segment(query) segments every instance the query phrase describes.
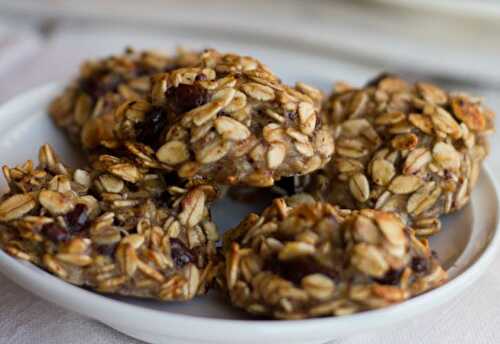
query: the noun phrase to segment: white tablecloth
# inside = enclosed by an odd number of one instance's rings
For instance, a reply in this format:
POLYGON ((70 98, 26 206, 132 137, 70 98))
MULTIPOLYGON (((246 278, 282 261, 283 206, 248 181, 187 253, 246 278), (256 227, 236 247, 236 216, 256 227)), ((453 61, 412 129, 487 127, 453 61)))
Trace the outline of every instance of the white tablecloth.
MULTIPOLYGON (((487 273, 467 291, 446 305, 419 318, 393 327, 334 341, 341 344, 382 343, 386 344, 413 343, 417 344, 440 343, 464 343, 493 344, 500 343, 500 275, 498 271, 500 260, 500 254, 487 273)), ((0 274, 0 344, 20 344, 39 343, 43 344, 140 343, 96 322, 60 308, 31 295, 0 274)), ((97 55, 112 48, 104 39, 94 39, 85 34, 86 30, 76 29, 57 31, 51 40, 41 45, 36 35, 27 35, 31 41, 23 39, 10 43, 10 55, 15 56, 18 52, 26 58, 9 59, 9 66, 2 69, 3 55, 0 45, 0 102, 28 88, 56 79, 66 78, 75 72, 77 64, 82 57, 97 55)), ((492 140, 493 154, 488 163, 500 178, 500 140, 496 136, 492 140)), ((496 109, 500 109, 500 95, 497 90, 489 88, 476 91, 486 96, 489 104, 496 109)), ((129 38, 136 41, 143 39, 147 39, 147 35, 138 35, 129 38)), ((2 31, 0 25, 0 43, 2 38, 2 31)), ((123 45, 119 40, 117 46, 123 45)))

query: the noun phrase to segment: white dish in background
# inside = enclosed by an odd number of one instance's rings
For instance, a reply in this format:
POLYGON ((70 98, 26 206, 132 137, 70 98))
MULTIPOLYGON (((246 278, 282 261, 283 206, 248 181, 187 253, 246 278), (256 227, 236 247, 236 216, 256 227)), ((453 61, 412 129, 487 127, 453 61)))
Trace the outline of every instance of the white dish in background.
MULTIPOLYGON (((275 0, 271 4, 264 0, 254 0, 250 2, 225 0, 213 1, 188 0, 184 1, 164 0, 118 0, 98 1, 54 0, 50 1, 28 0, 20 1, 0 0, 0 13, 18 23, 31 21, 37 23, 42 19, 49 19, 48 23, 56 23, 48 50, 54 53, 51 76, 68 66, 59 62, 66 56, 75 56, 75 51, 92 56, 100 48, 115 44, 117 38, 125 37, 125 44, 135 46, 149 39, 155 32, 175 42, 183 42, 185 38, 199 37, 204 41, 226 41, 245 46, 254 45, 299 50, 372 67, 377 70, 417 75, 422 74, 442 82, 464 82, 469 85, 495 86, 500 84, 500 70, 497 66, 500 47, 497 43, 499 26, 494 8, 499 6, 489 1, 491 9, 480 11, 490 18, 474 16, 477 0, 423 0, 321 1, 275 0), (444 3, 453 8, 461 2, 469 3, 470 10, 448 11, 444 3), (135 42, 130 38, 142 31, 143 36, 135 42)), ((283 61, 294 58, 294 52, 283 61)), ((37 69, 34 78, 41 74, 37 69)))
POLYGON ((492 19, 496 19, 500 18, 500 3, 495 0, 414 0, 376 0, 379 2, 396 5, 409 8, 443 13, 451 15, 457 15, 467 17, 492 19))
MULTIPOLYGON (((500 242, 500 235, 498 231, 498 201, 496 185, 487 169, 483 169, 477 187, 472 196, 472 203, 456 214, 447 217, 444 221, 443 231, 431 239, 431 247, 439 253, 440 259, 449 272, 450 281, 442 287, 395 306, 348 316, 294 321, 255 320, 225 304, 214 292, 188 303, 164 303, 131 298, 104 296, 66 283, 28 263, 19 261, 0 251, 0 271, 24 288, 55 304, 97 320, 133 337, 152 343, 184 344, 191 343, 248 343, 273 344, 324 343, 329 340, 359 333, 405 320, 425 313, 436 307, 442 306, 469 286, 482 274, 491 262, 500 242)), ((35 159, 38 147, 43 143, 51 143, 66 163, 73 164, 81 161, 79 154, 69 145, 63 134, 53 126, 45 111, 48 103, 61 88, 57 85, 49 85, 32 91, 9 102, 0 108, 0 160, 4 165, 20 163, 29 158, 35 159)), ((214 217, 222 229, 238 222, 249 209, 245 206, 222 201, 214 210, 214 217)), ((5 182, 1 181, 0 190, 5 190, 5 182)))

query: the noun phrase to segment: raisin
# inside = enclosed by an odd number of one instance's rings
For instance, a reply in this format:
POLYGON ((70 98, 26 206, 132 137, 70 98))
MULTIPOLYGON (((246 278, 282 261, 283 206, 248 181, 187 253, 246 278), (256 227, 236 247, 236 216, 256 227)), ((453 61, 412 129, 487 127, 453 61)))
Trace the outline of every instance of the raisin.
POLYGON ((158 197, 158 205, 161 207, 168 207, 171 205, 172 199, 172 195, 167 191, 163 191, 158 197))
POLYGON ((87 206, 83 204, 77 204, 73 210, 65 215, 64 218, 68 229, 71 234, 79 233, 87 227, 88 219, 87 206))
POLYGON ((79 83, 81 89, 91 97, 95 101, 109 92, 115 92, 120 84, 123 82, 123 78, 118 75, 113 74, 106 70, 101 70, 96 72, 90 77, 81 79, 79 83))
POLYGON ((189 85, 181 84, 175 88, 170 88, 167 92, 167 102, 171 111, 176 115, 182 114, 202 105, 206 104, 209 100, 209 95, 207 90, 197 85, 189 85))
POLYGON ((207 76, 204 74, 198 74, 195 79, 197 81, 202 81, 207 80, 207 76))
POLYGON ((50 224, 46 224, 42 227, 42 231, 47 237, 48 238, 55 243, 59 243, 59 242, 68 240, 69 236, 69 234, 67 230, 63 227, 55 223, 48 223, 50 224))
POLYGON ((117 246, 116 244, 111 244, 109 245, 101 245, 97 246, 97 251, 102 255, 109 256, 113 256, 117 246))
POLYGON ((294 111, 290 111, 286 113, 288 114, 287 115, 290 120, 294 121, 297 117, 297 113, 294 111))
POLYGON ((137 133, 137 141, 151 146, 156 149, 162 135, 167 125, 167 117, 164 111, 161 107, 153 107, 150 111, 145 114, 144 121, 137 124, 135 128, 137 133))
POLYGON ((411 266, 412 270, 417 273, 421 273, 427 271, 428 269, 428 262, 425 258, 416 256, 418 257, 412 257, 411 266))
POLYGON ((179 177, 176 171, 173 172, 165 173, 161 176, 163 176, 163 179, 166 185, 177 185, 183 182, 179 177))
POLYGON ((176 239, 172 238, 170 239, 171 251, 171 255, 176 267, 181 268, 190 263, 196 263, 196 258, 192 251, 184 245, 181 240, 176 239))
POLYGON ((127 188, 128 188, 130 192, 136 192, 140 191, 140 189, 138 185, 131 183, 127 183, 127 188))
POLYGON ((395 270, 397 269, 391 269, 381 278, 375 279, 373 279, 379 283, 387 285, 395 285, 399 284, 403 270, 404 269, 395 270))
POLYGON ((303 278, 311 274, 320 273, 329 277, 335 280, 338 278, 339 274, 333 270, 320 265, 311 258, 299 259, 288 262, 279 261, 276 257, 267 260, 264 269, 270 271, 279 276, 290 281, 296 285, 300 285, 303 278))

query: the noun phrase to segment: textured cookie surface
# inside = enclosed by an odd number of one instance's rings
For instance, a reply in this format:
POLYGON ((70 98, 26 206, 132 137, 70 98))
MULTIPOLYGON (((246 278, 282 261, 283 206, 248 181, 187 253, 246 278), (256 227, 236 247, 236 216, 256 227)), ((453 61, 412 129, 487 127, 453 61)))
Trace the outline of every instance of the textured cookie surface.
POLYGON ((229 54, 223 54, 210 50, 201 55, 201 64, 194 68, 181 68, 153 78, 152 103, 131 101, 122 105, 116 113, 116 131, 118 138, 131 151, 141 153, 139 158, 149 165, 177 170, 180 177, 188 179, 198 177, 230 185, 239 184, 262 187, 269 186, 282 177, 309 173, 325 165, 333 153, 333 142, 331 132, 321 125, 319 118, 319 109, 321 94, 318 90, 300 83, 294 88, 286 86, 260 62, 252 58, 229 54))
POLYGON ((117 106, 126 100, 139 99, 149 96, 151 89, 150 76, 180 67, 193 65, 198 63, 198 54, 193 52, 179 51, 176 55, 172 56, 150 51, 144 51, 138 52, 128 49, 123 54, 101 59, 85 61, 81 66, 79 75, 50 105, 49 112, 57 125, 65 130, 69 137, 74 143, 81 144, 84 149, 91 151, 97 147, 101 141, 113 139, 114 119, 113 113, 117 106))
POLYGON ((31 161, 13 168, 4 167, 3 171, 11 190, 0 198, 0 246, 8 253, 18 258, 27 260, 71 283, 92 288, 99 292, 169 300, 187 300, 205 292, 212 280, 215 269, 215 243, 217 236, 215 225, 211 222, 207 205, 210 199, 214 198, 214 189, 206 185, 193 185, 186 188, 167 184, 161 175, 151 173, 134 165, 129 161, 110 156, 101 156, 89 170, 68 168, 60 162, 50 146, 43 146, 40 152, 40 164, 36 168, 31 161))
POLYGON ((345 208, 354 209, 371 208, 397 212, 421 235, 431 235, 440 229, 439 216, 461 209, 468 201, 481 169, 481 164, 489 151, 484 137, 493 130, 493 113, 482 104, 480 99, 461 94, 448 93, 429 83, 418 83, 411 85, 396 77, 384 76, 360 89, 342 85, 335 90, 326 103, 324 111, 324 120, 335 128, 336 151, 331 161, 323 171, 313 176, 313 185, 308 189, 316 198, 331 202, 345 208))
POLYGON ((440 285, 446 281, 447 274, 432 255, 426 241, 420 241, 394 214, 375 210, 349 211, 341 210, 326 203, 300 201, 290 208, 283 199, 278 199, 260 215, 251 214, 237 227, 224 236, 226 264, 225 281, 232 304, 253 314, 280 319, 296 319, 347 314, 388 306, 405 300, 440 285))

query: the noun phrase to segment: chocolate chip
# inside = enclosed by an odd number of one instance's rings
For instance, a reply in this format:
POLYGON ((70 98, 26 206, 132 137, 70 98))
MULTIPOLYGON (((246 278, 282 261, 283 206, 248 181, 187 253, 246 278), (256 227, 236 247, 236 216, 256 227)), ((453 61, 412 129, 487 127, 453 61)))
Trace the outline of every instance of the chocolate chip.
POLYGON ((173 238, 170 239, 171 251, 171 255, 176 267, 181 268, 190 263, 195 263, 196 259, 195 254, 180 241, 180 240, 173 238))
POLYGON ((412 270, 417 273, 421 273, 427 271, 428 269, 428 262, 425 258, 416 256, 418 257, 412 257, 411 266, 412 270))
POLYGON ((150 111, 145 114, 144 121, 137 124, 135 128, 137 133, 137 140, 142 143, 149 145, 156 149, 162 135, 167 125, 168 119, 166 114, 161 107, 153 107, 150 111))
POLYGON ((46 237, 55 243, 58 243, 62 241, 66 241, 69 237, 69 234, 67 230, 63 227, 55 223, 51 223, 44 225, 42 228, 42 233, 44 233, 46 237))
POLYGON ((397 269, 390 269, 383 277, 378 279, 373 279, 379 283, 387 285, 395 285, 399 284, 403 271, 403 269, 395 270, 397 269))
POLYGON ((73 210, 65 215, 64 218, 68 229, 71 234, 79 233, 86 228, 88 221, 87 206, 83 204, 77 204, 73 210))
POLYGON ((167 96, 167 102, 170 109, 175 115, 179 115, 189 111, 195 108, 205 104, 209 101, 209 95, 207 90, 195 84, 191 85, 181 84, 177 87, 168 89, 166 96, 167 96))

